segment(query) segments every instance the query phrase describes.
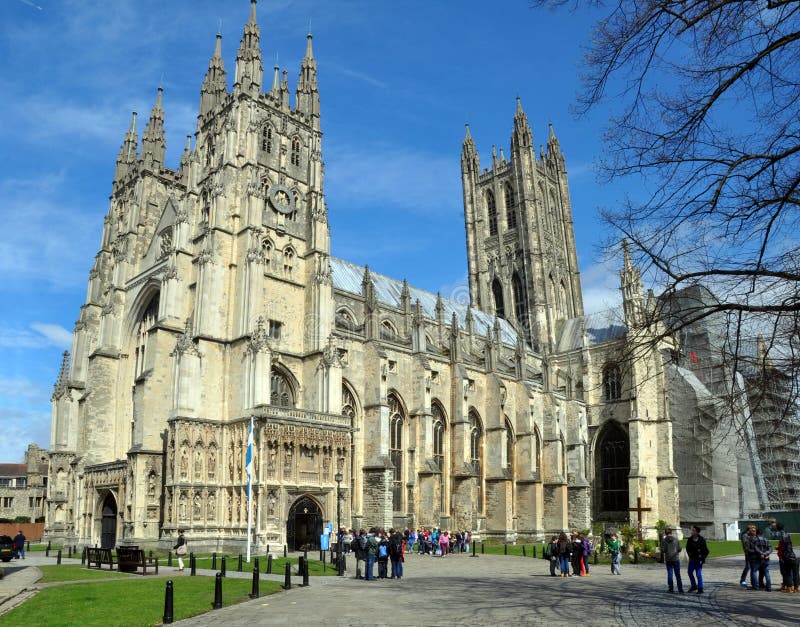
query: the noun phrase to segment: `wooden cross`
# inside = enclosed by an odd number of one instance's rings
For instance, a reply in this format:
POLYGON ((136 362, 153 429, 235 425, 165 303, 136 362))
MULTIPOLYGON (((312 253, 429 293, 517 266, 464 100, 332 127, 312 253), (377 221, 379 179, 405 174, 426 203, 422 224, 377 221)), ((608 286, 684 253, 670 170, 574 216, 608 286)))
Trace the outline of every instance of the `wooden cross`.
POLYGON ((638 537, 639 541, 642 541, 642 512, 652 511, 652 508, 648 507, 642 507, 642 500, 640 496, 637 499, 637 506, 629 508, 630 512, 637 512, 638 528, 638 537))

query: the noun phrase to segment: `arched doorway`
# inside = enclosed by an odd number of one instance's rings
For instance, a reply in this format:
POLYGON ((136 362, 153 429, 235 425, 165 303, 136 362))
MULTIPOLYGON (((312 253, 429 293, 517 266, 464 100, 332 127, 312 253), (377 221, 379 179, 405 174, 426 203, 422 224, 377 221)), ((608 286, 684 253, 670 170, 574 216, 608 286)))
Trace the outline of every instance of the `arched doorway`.
POLYGON ((319 505, 311 497, 305 496, 297 500, 290 509, 287 524, 287 544, 290 549, 294 550, 319 548, 319 538, 322 533, 322 515, 319 505))
POLYGON ((118 513, 116 500, 112 493, 109 492, 103 502, 102 507, 101 530, 101 548, 114 548, 116 544, 117 520, 117 513, 118 513))
POLYGON ((628 520, 629 492, 630 455, 628 434, 620 424, 612 421, 605 426, 597 441, 595 452, 597 497, 596 506, 599 515, 615 519, 628 520))

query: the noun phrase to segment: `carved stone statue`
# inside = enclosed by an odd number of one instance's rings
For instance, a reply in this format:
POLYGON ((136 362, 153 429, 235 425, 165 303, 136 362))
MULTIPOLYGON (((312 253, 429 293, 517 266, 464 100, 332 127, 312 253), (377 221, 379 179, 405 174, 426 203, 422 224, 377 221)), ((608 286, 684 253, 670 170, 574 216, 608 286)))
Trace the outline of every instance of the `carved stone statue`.
POLYGON ((180 477, 183 481, 188 478, 188 452, 185 446, 181 449, 180 472, 180 477))
POLYGON ((212 522, 216 516, 216 498, 213 492, 208 496, 207 505, 207 519, 212 522))
POLYGON ((182 491, 179 501, 179 516, 181 520, 187 520, 187 500, 186 493, 182 491))
POLYGON ((213 446, 209 451, 208 462, 208 467, 207 471, 208 477, 211 480, 215 479, 217 459, 216 454, 216 450, 213 446))
POLYGON ((153 499, 156 495, 156 487, 155 472, 151 471, 148 476, 148 482, 147 493, 149 498, 153 499))
POLYGON ((201 502, 201 498, 199 494, 195 493, 193 504, 193 519, 198 520, 202 517, 201 502))
POLYGON ((275 517, 275 510, 277 501, 276 494, 274 490, 270 490, 267 497, 267 513, 268 517, 275 517))
POLYGON ((201 479, 202 469, 202 452, 199 446, 195 446, 194 453, 194 479, 201 479))

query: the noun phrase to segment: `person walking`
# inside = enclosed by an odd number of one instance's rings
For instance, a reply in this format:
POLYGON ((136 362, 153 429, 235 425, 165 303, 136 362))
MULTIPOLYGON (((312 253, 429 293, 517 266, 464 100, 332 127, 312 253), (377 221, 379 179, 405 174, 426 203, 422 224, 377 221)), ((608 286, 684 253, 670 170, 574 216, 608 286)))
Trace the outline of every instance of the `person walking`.
POLYGON ((15 552, 15 558, 20 559, 18 558, 25 559, 25 546, 26 538, 22 531, 23 530, 19 530, 17 535, 14 537, 13 541, 15 552))
POLYGON ((608 543, 608 547, 612 558, 611 565, 611 575, 621 575, 620 567, 621 551, 621 542, 618 538, 617 534, 613 532, 611 539, 608 543))
POLYGON ((557 551, 560 567, 561 577, 569 577, 571 550, 571 543, 565 532, 561 532, 558 539, 557 546, 557 551))
POLYGON ((763 589, 769 593, 771 590, 771 579, 769 569, 769 561, 772 550, 770 542, 765 538, 761 529, 757 527, 755 537, 751 537, 750 550, 750 568, 751 586, 753 590, 763 589))
POLYGON ((173 548, 176 553, 178 561, 178 571, 181 572, 184 570, 184 566, 183 557, 188 553, 187 542, 185 536, 185 529, 179 529, 177 541, 173 548))
POLYGON ((441 557, 445 557, 448 554, 450 541, 449 534, 447 531, 442 531, 439 537, 439 542, 441 557))
POLYGON ((686 544, 686 549, 689 561, 688 566, 688 576, 691 584, 689 592, 695 591, 699 594, 704 593, 704 586, 702 572, 703 565, 709 553, 706 541, 700 534, 701 529, 697 526, 692 526, 691 531, 691 535, 686 544))
POLYGON ((752 537, 755 537, 755 526, 751 524, 747 526, 740 536, 740 539, 744 555, 745 563, 740 579, 740 585, 743 589, 747 587, 747 579, 750 568, 750 559, 748 553, 748 548, 751 541, 751 537, 750 533, 752 529, 752 537))
POLYGON ((661 549, 664 554, 667 572, 668 584, 668 593, 674 593, 673 580, 673 575, 676 580, 679 593, 684 593, 680 569, 680 559, 681 545, 679 540, 673 536, 673 531, 671 527, 665 528, 665 535, 661 542, 661 549))

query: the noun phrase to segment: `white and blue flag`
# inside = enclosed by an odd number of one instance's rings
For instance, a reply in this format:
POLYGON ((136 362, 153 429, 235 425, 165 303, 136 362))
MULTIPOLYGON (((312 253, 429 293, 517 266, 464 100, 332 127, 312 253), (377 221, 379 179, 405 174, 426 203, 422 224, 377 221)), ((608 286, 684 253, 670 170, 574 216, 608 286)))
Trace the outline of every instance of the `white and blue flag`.
POLYGON ((247 495, 248 508, 247 519, 247 543, 246 558, 248 564, 250 562, 251 546, 252 502, 252 486, 253 466, 254 444, 254 419, 251 415, 246 454, 245 467, 247 475, 248 484, 247 495))

